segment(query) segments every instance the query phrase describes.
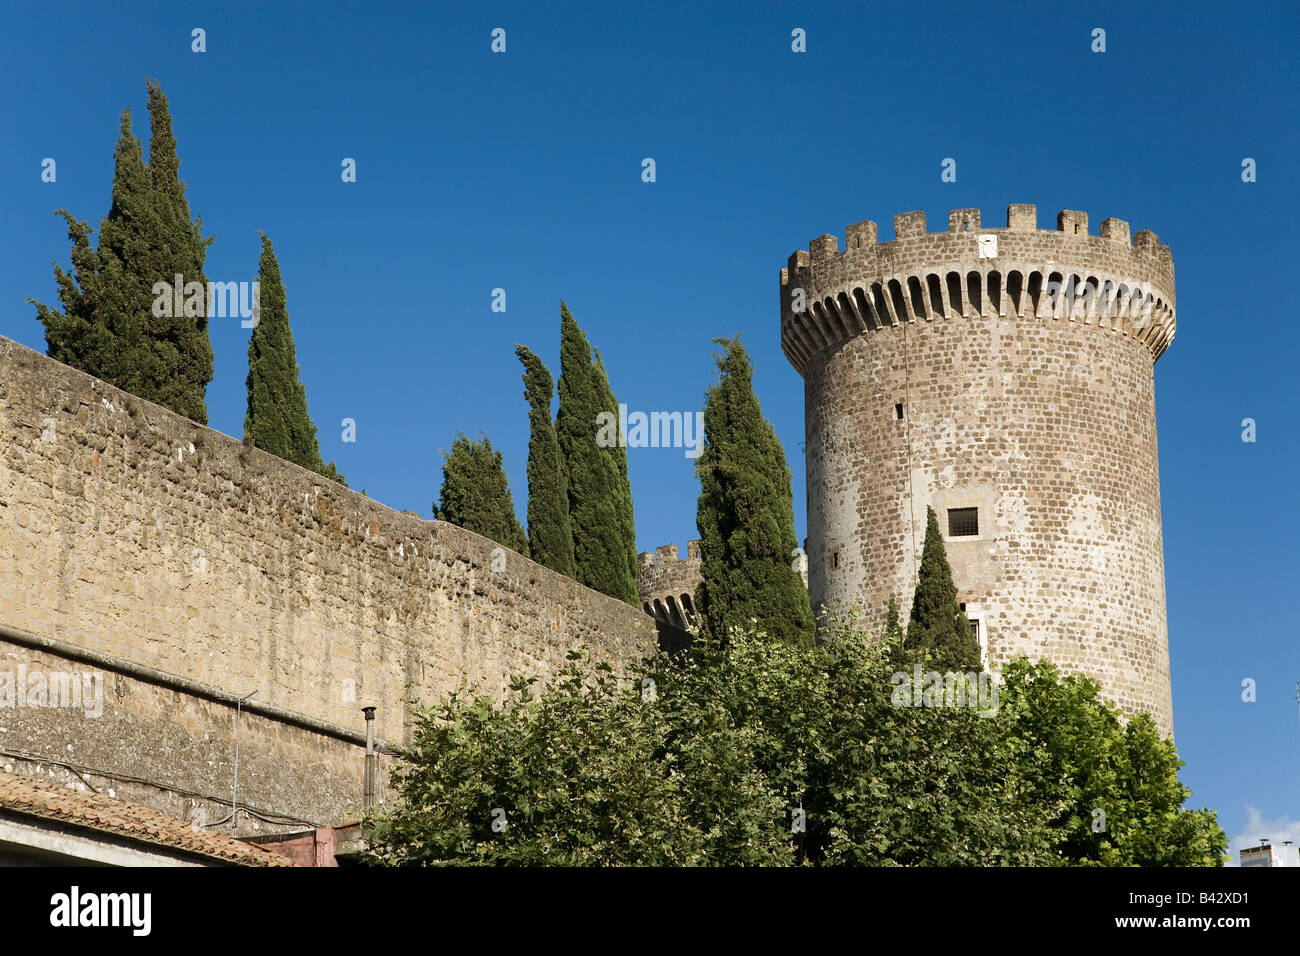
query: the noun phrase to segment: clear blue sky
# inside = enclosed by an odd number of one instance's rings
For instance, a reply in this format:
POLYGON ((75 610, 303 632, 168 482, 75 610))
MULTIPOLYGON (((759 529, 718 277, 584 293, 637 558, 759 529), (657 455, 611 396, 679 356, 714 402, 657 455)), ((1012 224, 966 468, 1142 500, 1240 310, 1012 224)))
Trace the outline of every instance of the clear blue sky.
MULTIPOLYGON (((997 225, 1010 201, 1037 203, 1043 228, 1062 207, 1124 219, 1171 244, 1177 271, 1178 337, 1155 368, 1175 724, 1193 804, 1216 808, 1230 837, 1300 837, 1296 547, 1290 530, 1297 465, 1294 282, 1298 257, 1296 5, 1169 3, 1152 12, 1117 4, 523 4, 9 3, 0 14, 0 333, 44 351, 43 331, 25 297, 56 301, 51 261, 68 262, 60 205, 96 226, 107 210, 119 113, 129 106, 146 142, 145 75, 159 78, 170 101, 190 205, 214 237, 205 269, 213 281, 254 279, 262 229, 272 238, 281 264, 302 373, 325 457, 376 500, 427 515, 441 481, 441 449, 481 428, 504 453, 521 518, 526 500, 527 419, 514 343, 527 343, 558 373, 558 302, 563 297, 604 357, 617 396, 633 410, 698 410, 713 373, 711 338, 741 332, 756 366, 756 388, 793 467, 797 534, 805 536, 802 385, 778 347, 778 271, 794 248, 872 217, 891 238, 893 213, 923 208, 935 229, 951 207, 979 207, 997 225), (958 160, 958 182, 940 182, 942 158, 958 160), (492 28, 507 30, 506 54, 489 52, 492 28), (358 182, 340 182, 342 158, 357 159, 358 182), (57 183, 40 182, 42 158, 57 159, 57 183), (207 30, 207 53, 191 53, 191 28, 207 30), (1258 183, 1241 182, 1242 158, 1258 161, 1258 183), (1107 53, 1090 52, 1092 28, 1107 30, 1107 53), (1242 418, 1257 419, 1258 442, 1241 442, 1242 418), (807 54, 790 52, 793 28, 807 30, 807 54), (357 420, 357 443, 341 442, 341 419, 357 420), (507 289, 507 313, 489 311, 495 287, 507 289), (657 183, 641 182, 642 158, 657 160, 657 183), (1241 702, 1241 680, 1257 680, 1258 702, 1241 702)), ((698 484, 681 449, 630 450, 639 550, 692 538, 698 484)), ((213 428, 241 435, 248 331, 229 319, 213 321, 216 375, 206 394, 213 428)))

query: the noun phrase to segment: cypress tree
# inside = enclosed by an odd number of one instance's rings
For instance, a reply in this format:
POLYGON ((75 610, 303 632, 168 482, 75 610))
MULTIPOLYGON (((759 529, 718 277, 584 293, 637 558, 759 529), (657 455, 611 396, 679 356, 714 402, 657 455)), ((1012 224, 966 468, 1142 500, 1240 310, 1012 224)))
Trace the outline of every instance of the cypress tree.
POLYGON ((527 468, 528 491, 527 516, 529 550, 531 558, 544 566, 570 577, 575 575, 574 550, 563 462, 551 414, 554 385, 552 375, 539 358, 523 345, 516 345, 516 353, 524 368, 522 377, 529 406, 530 434, 527 468))
POLYGON ((635 543, 628 538, 630 502, 618 457, 596 440, 600 413, 618 413, 602 367, 593 362, 591 346, 565 304, 561 302, 561 375, 558 383, 559 405, 555 428, 564 466, 575 559, 575 580, 594 589, 639 607, 635 577, 635 543))
POLYGON ((142 231, 150 216, 149 180, 139 140, 133 135, 129 108, 121 113, 119 135, 115 150, 111 209, 101 224, 98 248, 91 248, 89 237, 93 231, 86 221, 77 221, 66 208, 55 211, 67 222, 73 272, 71 277, 56 263, 53 268, 63 313, 32 299, 45 330, 48 356, 131 392, 144 396, 129 352, 140 334, 140 316, 132 313, 125 303, 140 296, 127 294, 126 267, 120 255, 122 233, 142 231))
POLYGON ((890 660, 897 665, 904 663, 904 633, 900 623, 899 614, 899 604, 896 596, 891 595, 887 606, 884 636, 884 641, 890 648, 890 660))
MULTIPOLYGON (((613 459, 618 471, 618 481, 614 504, 618 522, 617 527, 618 537, 614 558, 622 562, 623 567, 619 569, 621 579, 631 583, 630 597, 624 597, 634 606, 639 606, 639 597, 636 588, 637 557, 633 500, 631 493, 627 448, 622 442, 607 443, 603 450, 613 459)), ((602 410, 609 413, 609 421, 618 422, 620 418, 618 402, 609 383, 608 375, 599 350, 595 350, 593 369, 594 380, 601 398, 602 410)))
POLYGON ((486 437, 481 441, 473 441, 460 432, 449 453, 444 453, 444 478, 440 493, 440 502, 435 502, 433 508, 436 518, 477 533, 521 554, 528 555, 528 547, 524 532, 517 519, 501 453, 494 450, 486 437))
POLYGON ((763 415, 752 385, 752 365, 738 338, 714 340, 725 348, 718 358, 719 382, 707 390, 704 417, 706 443, 695 468, 702 484, 696 519, 700 538, 702 579, 695 599, 702 623, 701 630, 717 640, 725 640, 729 627, 747 625, 752 618, 773 638, 809 645, 813 635, 813 621, 808 594, 790 560, 796 548, 792 499, 792 479, 779 438, 763 415))
POLYGON ((258 320, 252 331, 248 348, 249 371, 246 379, 247 407, 244 429, 245 440, 254 446, 346 485, 344 478, 338 474, 333 461, 326 467, 320 455, 316 427, 310 417, 287 310, 287 299, 278 262, 269 237, 261 235, 262 250, 259 263, 258 320))
POLYGON ((183 275, 185 285, 196 281, 204 291, 203 308, 195 315, 187 308, 177 315, 152 318, 150 338, 159 355, 161 379, 155 383, 160 403, 198 421, 206 422, 205 390, 214 375, 213 352, 208 331, 207 281, 204 271, 207 247, 213 239, 202 237, 202 219, 191 220, 185 185, 179 178, 179 164, 168 102, 157 81, 147 81, 151 128, 149 170, 164 270, 152 280, 171 282, 176 274, 183 275))
POLYGON ((165 99, 158 84, 148 82, 152 131, 149 166, 144 163, 141 143, 133 134, 130 110, 123 110, 115 153, 111 208, 100 225, 97 249, 90 248, 90 226, 63 209, 55 211, 67 221, 74 277, 54 265, 62 313, 32 299, 45 330, 48 355, 203 424, 207 419, 204 391, 213 374, 213 357, 207 329, 207 290, 203 267, 208 241, 201 237, 201 224, 190 221, 165 99), (177 274, 192 291, 177 304, 172 289, 177 274))
POLYGON ((907 632, 906 644, 909 658, 922 651, 930 651, 932 664, 942 669, 962 671, 977 670, 981 667, 979 643, 971 631, 969 621, 956 600, 957 595, 935 511, 927 505, 927 527, 922 556, 907 632))

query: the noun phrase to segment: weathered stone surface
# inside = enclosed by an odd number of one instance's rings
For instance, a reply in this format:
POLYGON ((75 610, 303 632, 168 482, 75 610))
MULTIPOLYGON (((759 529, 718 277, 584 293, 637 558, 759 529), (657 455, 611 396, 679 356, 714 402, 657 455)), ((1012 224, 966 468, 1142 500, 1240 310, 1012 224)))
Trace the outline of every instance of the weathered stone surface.
POLYGON ((645 611, 660 620, 665 620, 679 628, 693 630, 698 624, 695 606, 695 591, 701 579, 701 563, 698 539, 688 541, 686 558, 680 558, 677 545, 660 546, 655 552, 644 552, 639 555, 637 579, 638 592, 645 611))
MULTIPOLYGON (((314 719, 364 733, 361 706, 377 706, 377 734, 400 744, 410 738, 415 700, 432 701, 463 683, 500 698, 514 672, 550 679, 580 642, 621 670, 656 646, 656 624, 638 609, 592 591, 468 531, 396 511, 308 471, 112 387, 0 337, 0 623, 189 679, 314 719)), ((136 801, 173 813, 184 791, 225 797, 233 782, 233 705, 197 699, 129 678, 109 675, 104 717, 95 720, 51 710, 0 711, 0 747, 154 781, 157 788, 127 786, 136 801)), ((363 765, 357 746, 246 712, 240 730, 240 803, 320 823, 341 823, 359 814, 363 765)), ((0 672, 27 660, 48 669, 56 659, 0 641, 0 672)))
MULTIPOLYGON (((696 589, 702 579, 700 541, 695 539, 688 541, 686 557, 680 558, 676 545, 659 546, 655 552, 644 552, 639 555, 637 578, 638 593, 644 610, 659 620, 668 622, 676 627, 693 631, 699 623, 695 605, 696 589)), ((792 555, 792 562, 799 571, 804 585, 808 584, 806 555, 801 553, 797 556, 792 555)))
POLYGON ((978 507, 980 535, 945 539, 960 599, 980 622, 988 658, 995 666, 1018 654, 1051 659, 1068 672, 1087 672, 1129 713, 1149 711, 1164 734, 1173 734, 1152 364, 1172 340, 1175 328, 1173 258, 1150 231, 1129 245, 1127 222, 1104 220, 1101 236, 1088 236, 1086 213, 1062 211, 1057 230, 1035 230, 1035 207, 1014 204, 1005 230, 981 226, 977 210, 954 210, 946 233, 926 234, 921 213, 895 216, 897 240, 878 244, 853 241, 876 233, 874 222, 851 226, 845 252, 823 236, 781 270, 782 343, 787 357, 805 378, 809 585, 815 614, 823 607, 844 609, 861 594, 877 626, 891 594, 899 598, 907 620, 929 504, 947 533, 947 509, 978 507), (1053 280, 1068 286, 1071 275, 1088 291, 1075 297, 1051 294, 1053 280))

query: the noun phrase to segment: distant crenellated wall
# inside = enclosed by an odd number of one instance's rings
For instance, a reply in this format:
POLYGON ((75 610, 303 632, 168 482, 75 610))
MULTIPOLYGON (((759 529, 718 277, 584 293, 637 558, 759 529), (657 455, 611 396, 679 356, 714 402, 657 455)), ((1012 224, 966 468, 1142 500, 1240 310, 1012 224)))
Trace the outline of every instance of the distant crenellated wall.
POLYGON ((0 629, 0 672, 99 672, 107 692, 100 717, 51 708, 0 707, 0 766, 91 780, 173 815, 218 818, 233 789, 235 698, 250 694, 240 720, 238 802, 268 816, 335 825, 360 815, 365 705, 376 705, 377 735, 399 744, 409 740, 416 700, 431 702, 464 683, 500 699, 514 672, 551 678, 579 642, 621 670, 656 647, 656 623, 639 609, 602 595, 459 527, 403 514, 297 466, 105 384, 9 340, 0 337, 0 629))
POLYGON ((861 596, 878 627, 890 596, 897 597, 907 620, 930 506, 938 515, 956 586, 992 666, 1018 654, 1053 660, 1067 672, 1089 673, 1126 712, 1149 711, 1167 736, 1172 728, 1153 366, 1175 335, 1173 254, 1148 230, 1131 237, 1127 221, 1105 219, 1094 237, 1084 212, 1063 210, 1054 230, 1038 230, 1035 206, 1012 204, 1005 229, 983 226, 978 208, 951 210, 946 232, 927 234, 923 212, 895 215, 895 240, 881 243, 871 220, 848 226, 845 250, 827 234, 792 255, 780 274, 781 335, 784 352, 805 381, 809 588, 814 610, 847 608, 861 596))
POLYGON ((699 625, 695 605, 695 590, 701 579, 699 540, 690 540, 687 545, 687 557, 680 559, 677 545, 660 546, 653 552, 640 553, 638 560, 637 587, 645 612, 684 630, 692 631, 699 625))

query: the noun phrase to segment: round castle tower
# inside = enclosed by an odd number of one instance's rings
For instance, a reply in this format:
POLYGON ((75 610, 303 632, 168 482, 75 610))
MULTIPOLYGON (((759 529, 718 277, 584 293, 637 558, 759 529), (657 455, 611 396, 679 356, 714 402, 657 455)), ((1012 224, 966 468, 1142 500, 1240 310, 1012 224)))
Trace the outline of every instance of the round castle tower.
POLYGON ((928 234, 921 211, 896 215, 894 241, 878 243, 876 222, 850 224, 844 252, 833 235, 824 235, 791 256, 781 278, 782 350, 805 381, 809 588, 815 614, 825 607, 845 609, 861 594, 873 628, 882 622, 888 599, 897 596, 904 624, 909 616, 929 505, 937 514, 958 593, 991 666, 1017 655, 1051 659, 1065 671, 1087 673, 1129 714, 1148 710, 1164 736, 1173 735, 1152 365, 1175 335, 1174 273, 1171 251, 1149 230, 1130 237, 1129 223, 1109 218, 1090 236, 1086 212, 1061 211, 1056 230, 1038 230, 1035 205, 1010 205, 1005 229, 982 227, 978 208, 950 211, 947 233, 928 234))

